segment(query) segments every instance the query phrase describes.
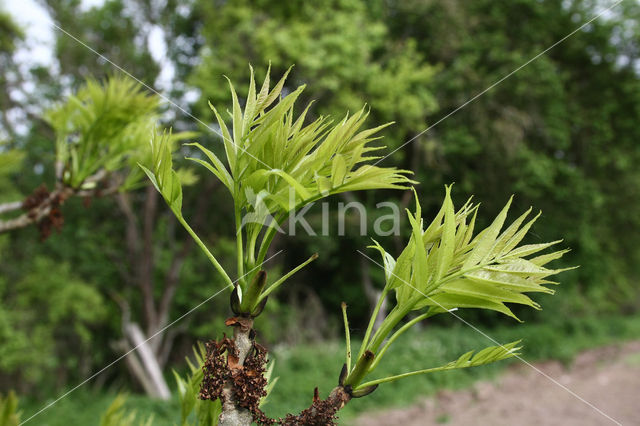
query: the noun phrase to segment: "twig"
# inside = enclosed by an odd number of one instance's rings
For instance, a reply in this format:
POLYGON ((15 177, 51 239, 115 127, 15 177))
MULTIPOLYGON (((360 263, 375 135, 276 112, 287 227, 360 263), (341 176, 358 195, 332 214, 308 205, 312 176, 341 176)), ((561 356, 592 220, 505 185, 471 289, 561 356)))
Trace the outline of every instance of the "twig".
POLYGON ((17 210, 21 208, 23 203, 21 202, 23 201, 15 201, 13 202, 9 202, 1 204, 0 205, 0 214, 1 214, 17 210))

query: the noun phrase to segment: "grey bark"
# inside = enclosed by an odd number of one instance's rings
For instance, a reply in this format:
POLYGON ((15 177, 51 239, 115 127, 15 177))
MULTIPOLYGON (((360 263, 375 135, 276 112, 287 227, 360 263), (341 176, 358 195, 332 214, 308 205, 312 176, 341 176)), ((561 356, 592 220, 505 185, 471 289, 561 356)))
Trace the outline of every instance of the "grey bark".
POLYGON ((0 214, 20 209, 22 206, 22 201, 17 201, 13 202, 9 202, 1 204, 0 205, 0 214))
MULTIPOLYGON (((238 406, 233 395, 233 390, 231 384, 227 383, 223 390, 225 401, 222 408, 222 412, 219 418, 219 426, 250 426, 252 422, 252 414, 246 409, 238 406)), ((251 329, 250 327, 243 327, 236 325, 234 328, 234 339, 237 350, 238 350, 239 364, 243 365, 246 358, 253 344, 249 336, 251 329)))

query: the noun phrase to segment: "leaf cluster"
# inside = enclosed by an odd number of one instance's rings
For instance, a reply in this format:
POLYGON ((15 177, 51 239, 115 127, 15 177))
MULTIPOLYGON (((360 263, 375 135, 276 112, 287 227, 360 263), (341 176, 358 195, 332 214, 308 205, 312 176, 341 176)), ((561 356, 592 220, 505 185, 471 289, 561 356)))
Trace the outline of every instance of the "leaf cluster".
POLYGON ((146 421, 141 421, 137 419, 136 411, 127 411, 124 407, 127 398, 123 395, 118 395, 103 414, 100 420, 100 426, 132 426, 136 425, 143 426, 151 426, 153 422, 153 416, 149 417, 146 421))
POLYGON ((147 95, 136 82, 128 78, 115 76, 102 83, 90 79, 76 94, 71 95, 65 102, 54 107, 45 114, 45 118, 56 133, 56 161, 62 169, 60 178, 64 184, 74 189, 79 189, 90 184, 87 180, 102 169, 109 173, 120 171, 123 190, 138 187, 143 176, 136 166, 137 162, 146 161, 149 154, 148 140, 158 118, 160 102, 159 97, 147 95))
MULTIPOLYGON (((233 199, 236 225, 238 282, 236 296, 244 312, 251 313, 263 299, 263 290, 268 294, 285 281, 281 280, 266 286, 264 281, 256 278, 276 231, 289 213, 314 201, 340 192, 373 189, 404 189, 412 181, 406 176, 411 172, 390 167, 378 167, 366 163, 377 158, 369 153, 384 148, 370 144, 379 138, 375 135, 386 125, 368 129, 363 128, 368 114, 365 108, 336 122, 327 117, 321 117, 305 125, 305 120, 311 105, 307 105, 299 116, 295 114, 295 102, 304 90, 304 86, 283 95, 287 73, 271 88, 268 72, 261 87, 257 89, 252 69, 251 78, 243 109, 232 82, 228 81, 232 97, 232 109, 227 113, 232 122, 228 125, 215 107, 210 105, 219 125, 225 152, 224 161, 211 150, 198 143, 188 144, 197 149, 200 155, 188 158, 205 167, 227 188, 233 199), (261 288, 249 288, 259 284, 261 288)), ((233 286, 229 275, 183 219, 181 212, 182 191, 178 174, 173 170, 171 160, 171 144, 164 138, 153 138, 152 143, 152 161, 142 167, 178 218, 200 245, 229 286, 233 286)))
POLYGON ((13 391, 10 391, 6 396, 0 395, 0 425, 7 426, 18 426, 20 423, 20 413, 18 410, 18 399, 13 391))
POLYGON ((360 389, 411 375, 478 365, 514 356, 517 342, 486 349, 471 358, 472 352, 467 353, 454 363, 361 384, 364 377, 373 371, 394 341, 403 333, 418 322, 437 314, 454 311, 460 308, 477 308, 497 311, 518 320, 516 316, 506 304, 514 303, 540 309, 540 305, 524 293, 554 293, 547 285, 558 284, 547 279, 566 269, 549 269, 545 265, 563 255, 567 250, 539 254, 544 250, 560 242, 519 245, 540 214, 528 219, 532 209, 527 210, 503 230, 511 199, 489 226, 474 236, 474 230, 478 207, 469 200, 456 211, 451 198, 451 186, 447 186, 443 205, 432 222, 425 228, 417 195, 415 212, 407 212, 412 232, 409 241, 399 256, 395 258, 376 242, 373 247, 381 253, 386 282, 378 306, 373 314, 355 365, 351 370, 349 354, 347 358, 348 376, 345 383, 360 389), (373 322, 382 301, 394 294, 396 299, 393 308, 372 336, 373 322), (419 315, 392 333, 395 327, 412 311, 419 311, 419 315))

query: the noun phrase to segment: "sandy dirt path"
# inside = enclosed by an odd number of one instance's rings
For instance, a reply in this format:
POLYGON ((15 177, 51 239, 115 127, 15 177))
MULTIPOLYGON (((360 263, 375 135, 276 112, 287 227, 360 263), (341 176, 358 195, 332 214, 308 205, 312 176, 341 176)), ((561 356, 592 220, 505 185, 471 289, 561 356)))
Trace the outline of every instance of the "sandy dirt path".
POLYGON ((613 425, 617 422, 624 425, 640 425, 640 340, 629 343, 590 350, 580 354, 568 369, 556 361, 534 363, 536 367, 615 420, 610 419, 547 378, 522 363, 514 365, 494 382, 479 382, 471 389, 460 391, 442 391, 436 396, 404 409, 396 409, 370 413, 357 419, 356 426, 376 426, 399 425, 406 426, 445 425, 449 426, 468 425, 517 426, 521 425, 550 426, 554 425, 572 426, 613 425))

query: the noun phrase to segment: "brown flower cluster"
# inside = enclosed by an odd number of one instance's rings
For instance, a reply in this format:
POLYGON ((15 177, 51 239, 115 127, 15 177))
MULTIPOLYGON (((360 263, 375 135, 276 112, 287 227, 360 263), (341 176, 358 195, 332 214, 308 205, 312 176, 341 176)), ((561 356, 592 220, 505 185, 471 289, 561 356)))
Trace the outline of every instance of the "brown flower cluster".
POLYGON ((64 222, 64 219, 60 208, 64 200, 62 194, 57 192, 50 193, 44 183, 23 201, 22 208, 28 212, 27 214, 32 221, 36 221, 40 232, 41 240, 44 241, 50 236, 53 229, 59 232, 64 222), (41 207, 48 207, 48 212, 43 216, 39 218, 41 207))
POLYGON ((337 386, 325 400, 320 399, 318 389, 315 389, 312 404, 298 415, 289 414, 283 418, 275 420, 268 417, 259 407, 261 398, 266 396, 267 381, 264 377, 267 351, 264 347, 254 342, 251 350, 241 366, 238 361, 238 351, 234 341, 225 336, 221 341, 211 341, 206 344, 207 354, 203 368, 204 375, 200 392, 200 398, 206 400, 213 400, 220 399, 224 406, 228 393, 224 392, 225 387, 231 388, 234 403, 241 407, 246 408, 252 415, 255 422, 262 426, 278 425, 287 426, 307 425, 312 426, 331 426, 336 425, 336 413, 352 398, 350 387, 337 386))
POLYGON ((234 341, 225 336, 220 342, 212 341, 207 344, 207 356, 203 369, 204 375, 200 393, 200 399, 211 400, 220 399, 224 406, 226 396, 223 391, 225 385, 229 385, 232 390, 234 400, 236 404, 250 411, 255 421, 260 424, 273 424, 273 420, 269 419, 259 408, 260 399, 266 395, 267 381, 264 377, 267 351, 264 347, 254 342, 251 350, 242 366, 238 362, 238 352, 234 341))
POLYGON ((319 398, 318 388, 314 388, 314 394, 313 401, 310 407, 304 410, 298 415, 289 414, 283 419, 279 420, 278 424, 285 426, 297 426, 301 425, 318 426, 335 426, 337 418, 336 413, 352 398, 347 388, 340 386, 333 390, 327 399, 323 400, 319 398))

